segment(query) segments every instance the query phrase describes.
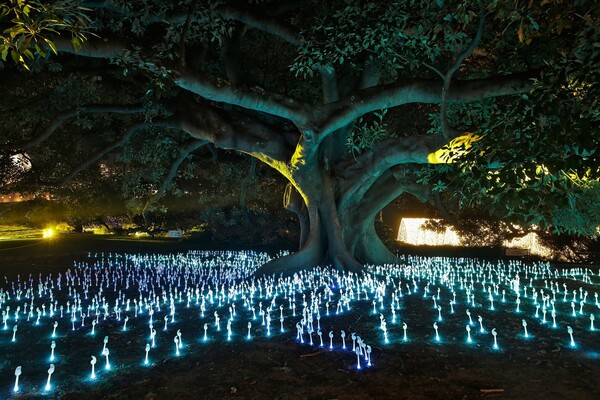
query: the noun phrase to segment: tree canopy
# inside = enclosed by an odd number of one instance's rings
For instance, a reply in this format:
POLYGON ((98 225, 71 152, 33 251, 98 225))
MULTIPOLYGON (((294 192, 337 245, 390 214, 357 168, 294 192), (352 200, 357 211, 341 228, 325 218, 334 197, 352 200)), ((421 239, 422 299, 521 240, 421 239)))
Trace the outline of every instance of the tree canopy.
POLYGON ((0 6, 3 106, 2 149, 6 174, 13 173, 14 156, 27 157, 32 167, 5 181, 7 187, 48 186, 92 191, 91 185, 104 176, 143 216, 186 179, 198 175, 200 160, 213 157, 214 148, 240 152, 277 172, 288 183, 283 206, 297 214, 301 229, 300 251, 264 266, 263 271, 290 271, 327 261, 341 268, 359 269, 362 264, 395 260, 375 233, 374 220, 380 210, 404 192, 436 205, 448 220, 472 208, 513 225, 594 237, 600 225, 599 108, 600 57, 599 6, 593 0, 520 2, 512 0, 414 0, 382 1, 336 0, 157 1, 153 0, 58 1, 10 0, 0 6))

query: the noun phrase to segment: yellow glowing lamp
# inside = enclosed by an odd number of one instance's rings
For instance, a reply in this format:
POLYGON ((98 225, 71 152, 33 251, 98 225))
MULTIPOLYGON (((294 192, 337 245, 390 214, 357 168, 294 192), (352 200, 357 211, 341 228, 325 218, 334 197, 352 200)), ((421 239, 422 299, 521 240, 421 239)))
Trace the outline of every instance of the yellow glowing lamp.
POLYGON ((456 159, 458 157, 467 153, 472 146, 472 144, 482 139, 483 136, 472 133, 466 133, 466 134, 455 138, 441 148, 433 152, 428 154, 428 161, 430 164, 453 163, 456 159))
POLYGON ((46 239, 51 239, 54 235, 54 230, 52 228, 48 228, 48 229, 43 230, 43 238, 46 239))

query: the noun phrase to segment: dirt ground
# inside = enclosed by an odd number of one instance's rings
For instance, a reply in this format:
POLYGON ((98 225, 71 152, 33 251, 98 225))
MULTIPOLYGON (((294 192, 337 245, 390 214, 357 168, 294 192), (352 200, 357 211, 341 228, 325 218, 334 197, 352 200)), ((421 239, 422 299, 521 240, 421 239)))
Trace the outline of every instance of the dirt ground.
MULTIPOLYGON (((188 350, 180 357, 166 354, 149 367, 122 367, 93 383, 81 382, 68 389, 60 388, 50 395, 28 394, 13 396, 6 389, 15 378, 0 376, 1 395, 21 399, 47 398, 84 399, 354 399, 600 399, 600 332, 590 334, 574 349, 569 348, 564 331, 534 334, 535 340, 523 340, 517 333, 503 336, 500 350, 491 349, 491 335, 476 336, 473 344, 465 343, 464 327, 450 325, 443 334, 440 344, 434 341, 431 328, 419 299, 407 299, 403 304, 403 317, 413 321, 409 336, 417 338, 403 343, 400 325, 390 327, 390 344, 384 344, 373 334, 367 337, 373 344, 373 367, 357 370, 356 357, 352 352, 339 349, 330 350, 298 343, 292 333, 267 340, 259 328, 253 331, 256 336, 253 340, 204 344, 199 340, 189 339, 188 350)), ((186 250, 186 242, 107 240, 82 238, 68 242, 47 243, 16 249, 34 242, 0 242, 0 276, 11 280, 18 274, 33 274, 63 271, 90 251, 175 252, 186 250)), ((368 305, 345 316, 322 320, 324 332, 342 327, 348 332, 364 330, 365 320, 376 326, 377 318, 371 315, 368 305)), ((132 340, 116 340, 114 352, 130 347, 143 347, 146 338, 132 340)), ((505 331, 518 332, 520 321, 508 316, 498 321, 505 331)), ((599 290, 597 281, 589 290, 599 290)), ((130 360, 122 360, 124 365, 131 365, 130 360)))

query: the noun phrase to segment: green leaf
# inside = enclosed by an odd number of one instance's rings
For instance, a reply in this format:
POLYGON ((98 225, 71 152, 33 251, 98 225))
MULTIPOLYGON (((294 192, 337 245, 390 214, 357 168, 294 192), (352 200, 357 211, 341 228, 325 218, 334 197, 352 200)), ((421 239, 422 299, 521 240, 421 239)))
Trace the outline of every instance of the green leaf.
MULTIPOLYGON (((44 38, 44 40, 48 45, 51 49, 53 53, 57 55, 58 54, 57 50, 53 41, 47 38, 44 38)), ((76 49, 77 51, 79 50, 77 49, 76 49)), ((74 46, 75 48, 75 45, 74 46)))
POLYGON ((75 49, 76 52, 79 52, 81 48, 81 42, 78 37, 73 37, 71 41, 74 49, 75 49))

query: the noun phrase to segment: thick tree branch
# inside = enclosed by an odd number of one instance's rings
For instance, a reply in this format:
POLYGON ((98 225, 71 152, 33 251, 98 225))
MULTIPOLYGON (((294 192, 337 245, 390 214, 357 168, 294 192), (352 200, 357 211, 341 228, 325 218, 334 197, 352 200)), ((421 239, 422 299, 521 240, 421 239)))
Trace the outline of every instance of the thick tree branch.
POLYGON ((155 120, 151 122, 140 122, 133 125, 128 128, 123 136, 117 141, 100 150, 91 157, 77 167, 66 177, 62 181, 59 186, 64 186, 70 183, 75 176, 90 166, 96 163, 107 154, 129 142, 135 133, 145 128, 152 126, 160 126, 170 128, 178 128, 177 124, 170 119, 165 119, 163 120, 155 120))
POLYGON ((354 160, 349 161, 349 163, 340 163, 335 170, 336 175, 344 178, 346 183, 341 189, 341 193, 338 203, 340 209, 347 207, 352 199, 361 199, 374 183, 384 172, 397 165, 404 164, 427 164, 429 154, 443 146, 442 137, 434 135, 416 136, 386 139, 377 144, 354 160))
POLYGON ((178 121, 179 128, 196 138, 210 142, 220 148, 237 150, 254 156, 279 170, 283 168, 293 153, 297 135, 292 132, 279 131, 254 117, 237 110, 224 110, 189 100, 181 103, 175 116, 178 121))
POLYGON ((227 82, 219 82, 215 84, 196 71, 190 69, 184 68, 174 80, 175 84, 184 89, 210 100, 236 105, 241 107, 274 115, 291 121, 298 126, 303 126, 309 122, 309 118, 308 107, 304 104, 277 94, 260 93, 256 91, 252 92, 234 88, 227 82))
POLYGON ((246 10, 230 7, 218 7, 215 11, 225 19, 230 19, 239 21, 249 26, 278 37, 296 47, 300 46, 300 41, 297 32, 290 26, 285 24, 280 21, 246 10))
MULTIPOLYGON (((297 47, 300 43, 297 32, 290 26, 274 18, 270 18, 268 14, 262 15, 251 10, 228 6, 221 6, 212 10, 225 19, 237 20, 251 27, 262 31, 277 37, 297 47)), ((182 24, 187 20, 187 13, 179 11, 162 14, 152 15, 148 17, 149 23, 159 23, 182 24)), ((111 1, 85 1, 82 6, 93 9, 107 9, 122 14, 122 10, 114 5, 111 1)), ((141 13, 136 14, 128 15, 128 17, 141 16, 141 13)))
POLYGON ((3 150, 12 150, 16 149, 27 150, 37 146, 49 138, 69 119, 85 113, 105 113, 128 114, 141 113, 147 111, 146 107, 142 105, 96 104, 79 107, 64 111, 57 115, 46 129, 35 137, 25 142, 14 144, 3 144, 0 148, 3 150))
POLYGON ((130 43, 119 38, 106 37, 99 39, 90 39, 84 42, 80 50, 76 52, 70 40, 64 37, 59 36, 54 39, 54 43, 57 50, 59 52, 75 54, 79 56, 93 58, 112 58, 118 56, 131 47, 130 43))
MULTIPOLYGON (((359 91, 337 102, 325 105, 321 108, 320 113, 319 135, 316 139, 320 142, 329 134, 359 117, 373 111, 389 108, 411 103, 438 103, 442 100, 439 88, 439 81, 433 80, 414 79, 414 80, 398 82, 388 85, 371 88, 359 91)), ((492 97, 512 95, 528 91, 536 74, 532 71, 527 73, 508 75, 490 78, 458 81, 454 81, 452 93, 448 93, 447 102, 471 102, 492 97)))
MULTIPOLYGON (((257 88, 253 91, 247 91, 232 87, 228 82, 222 81, 215 83, 197 71, 183 66, 174 78, 174 83, 184 89, 210 100, 235 105, 252 110, 268 113, 291 121, 298 126, 303 126, 309 123, 309 107, 305 104, 278 94, 271 94, 264 92, 261 88, 257 88)), ((104 39, 100 40, 91 40, 85 43, 81 51, 76 52, 69 41, 59 38, 55 42, 58 50, 88 57, 105 58, 116 57, 129 47, 119 40, 104 39)))
POLYGON ((320 68, 320 72, 322 85, 323 99, 323 103, 325 104, 337 101, 339 98, 336 69, 331 65, 327 65, 320 68))
POLYGON ((147 224, 147 214, 150 207, 158 201, 163 198, 166 193, 171 186, 173 180, 176 176, 181 165, 188 157, 192 153, 208 143, 208 142, 191 138, 181 144, 178 150, 179 154, 172 164, 167 174, 162 181, 161 185, 154 194, 147 199, 142 209, 141 214, 146 222, 147 224))

